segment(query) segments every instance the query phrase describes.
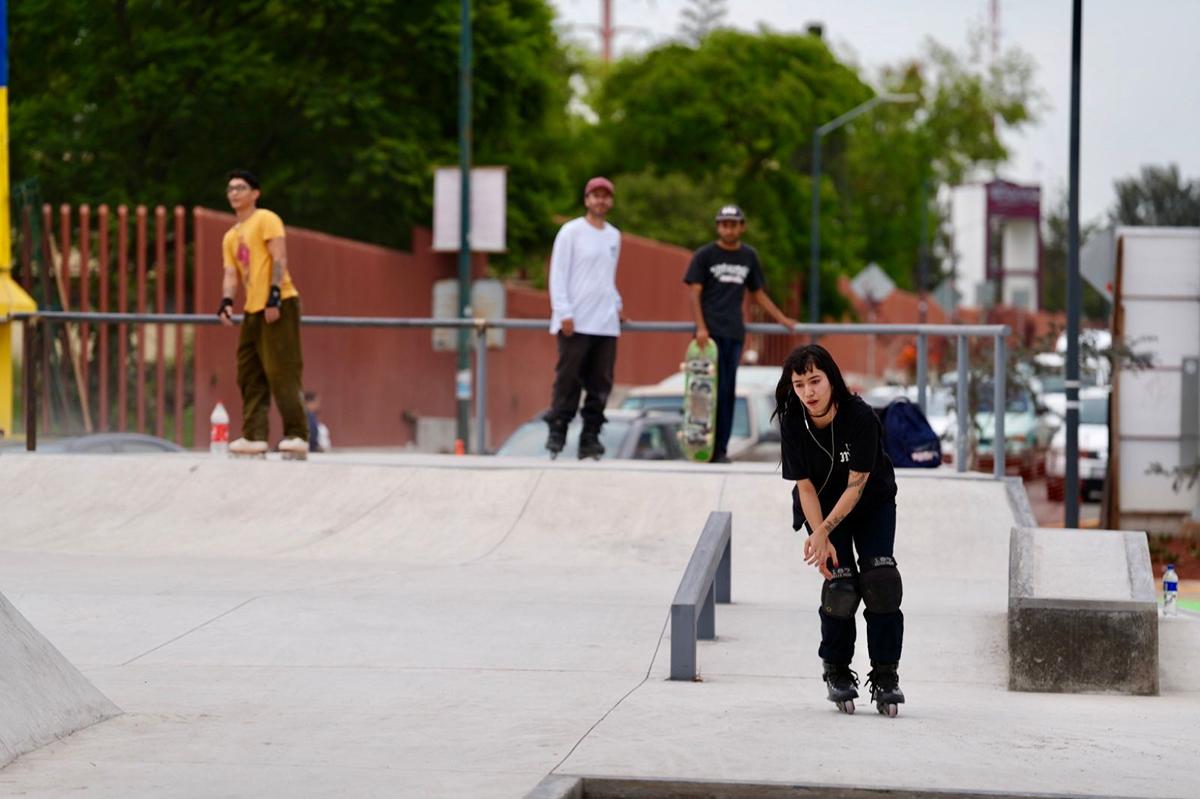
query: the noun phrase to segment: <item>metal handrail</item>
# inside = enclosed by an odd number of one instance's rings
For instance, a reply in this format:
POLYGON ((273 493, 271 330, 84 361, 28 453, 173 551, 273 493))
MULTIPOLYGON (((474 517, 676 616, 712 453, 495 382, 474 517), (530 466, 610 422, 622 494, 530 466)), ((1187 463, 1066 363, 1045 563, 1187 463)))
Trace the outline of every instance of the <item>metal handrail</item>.
POLYGON ((697 676, 697 640, 715 640, 715 603, 731 603, 732 513, 711 511, 682 578, 671 606, 671 657, 670 680, 694 681, 697 676))
MULTIPOLYGON (((928 362, 928 337, 955 337, 958 356, 956 470, 965 473, 968 437, 966 341, 968 337, 992 337, 994 350, 994 409, 1006 408, 1006 356, 1005 339, 1011 331, 1006 325, 886 324, 843 323, 799 324, 789 328, 779 324, 751 323, 745 326, 749 332, 771 335, 914 335, 917 339, 917 371, 918 405, 924 413, 927 406, 928 362)), ((482 455, 486 438, 487 334, 489 329, 549 330, 549 319, 525 319, 303 316, 300 324, 319 327, 380 328, 441 328, 466 329, 475 331, 476 430, 474 452, 482 455)), ((22 322, 28 325, 37 321, 106 324, 172 324, 217 325, 221 321, 213 314, 115 313, 60 311, 13 312, 0 320, 22 322)), ((694 323, 682 321, 652 321, 648 322, 622 322, 621 329, 626 332, 666 332, 693 333, 694 323)), ((993 456, 995 477, 1004 478, 1006 454, 1003 411, 994 415, 993 456)), ((243 317, 235 315, 232 320, 239 323, 243 317)))

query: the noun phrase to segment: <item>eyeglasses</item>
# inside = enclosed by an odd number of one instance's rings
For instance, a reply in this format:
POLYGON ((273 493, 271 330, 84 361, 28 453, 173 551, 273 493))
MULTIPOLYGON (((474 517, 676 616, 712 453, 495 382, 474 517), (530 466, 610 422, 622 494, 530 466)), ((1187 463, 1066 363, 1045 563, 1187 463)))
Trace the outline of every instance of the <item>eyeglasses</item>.
POLYGON ((251 187, 247 184, 235 184, 227 186, 226 192, 231 194, 251 190, 251 187))

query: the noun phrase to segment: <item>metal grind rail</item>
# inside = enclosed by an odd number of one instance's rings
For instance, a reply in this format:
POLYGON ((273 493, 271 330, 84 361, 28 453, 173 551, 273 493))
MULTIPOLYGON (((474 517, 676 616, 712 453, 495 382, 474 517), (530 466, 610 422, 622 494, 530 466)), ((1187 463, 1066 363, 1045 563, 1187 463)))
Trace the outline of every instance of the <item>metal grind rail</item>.
MULTIPOLYGON (((1011 331, 1004 325, 862 324, 854 323, 798 324, 788 330, 779 324, 747 323, 748 332, 772 335, 913 335, 917 341, 917 405, 926 412, 928 377, 928 341, 930 337, 955 338, 957 358, 956 418, 957 426, 955 464, 957 472, 966 472, 969 418, 967 407, 968 362, 968 338, 992 338, 994 356, 993 409, 1006 408, 1006 338, 1011 331)), ((538 319, 450 319, 328 316, 304 316, 301 325, 319 327, 371 328, 464 329, 475 331, 475 411, 476 433, 471 451, 482 455, 486 434, 487 368, 487 332, 491 329, 547 331, 549 321, 538 319)), ((125 324, 220 325, 220 321, 212 314, 104 313, 92 312, 41 311, 13 314, 0 321, 16 321, 25 324, 25 363, 36 365, 41 350, 32 346, 37 322, 72 322, 102 325, 125 324)), ((37 369, 27 367, 24 371, 25 417, 27 448, 36 448, 37 369)), ((694 324, 680 321, 623 322, 621 331, 631 333, 693 333, 694 324)), ((1005 472, 1005 448, 1004 412, 994 412, 993 476, 1003 479, 1005 472)), ((233 316, 236 325, 242 316, 233 316)))
POLYGON ((732 513, 728 512, 711 512, 708 518, 687 566, 671 606, 670 620, 671 634, 671 655, 670 680, 693 681, 697 679, 697 640, 716 640, 716 603, 727 604, 731 602, 732 513))

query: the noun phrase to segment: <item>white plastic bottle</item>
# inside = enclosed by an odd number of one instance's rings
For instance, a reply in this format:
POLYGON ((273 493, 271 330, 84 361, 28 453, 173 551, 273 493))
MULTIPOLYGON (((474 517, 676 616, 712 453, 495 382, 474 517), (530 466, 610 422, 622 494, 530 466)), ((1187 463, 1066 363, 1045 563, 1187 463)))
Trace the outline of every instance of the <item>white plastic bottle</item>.
POLYGON ((1164 572, 1163 581, 1163 616, 1177 616, 1177 609, 1178 577, 1173 564, 1168 564, 1164 572))
POLYGON ((219 401, 214 408, 210 417, 211 430, 210 439, 210 453, 215 454, 227 454, 229 445, 229 416, 223 404, 219 401))

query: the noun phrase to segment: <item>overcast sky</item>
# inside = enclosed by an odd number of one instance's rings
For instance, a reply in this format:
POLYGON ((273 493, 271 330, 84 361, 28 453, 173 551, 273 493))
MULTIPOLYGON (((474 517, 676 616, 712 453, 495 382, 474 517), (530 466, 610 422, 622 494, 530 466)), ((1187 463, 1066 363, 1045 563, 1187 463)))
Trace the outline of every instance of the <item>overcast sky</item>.
MULTIPOLYGON (((1200 0, 1085 0, 1082 55, 1081 210, 1085 220, 1101 217, 1112 203, 1114 179, 1135 174, 1143 164, 1177 163, 1186 179, 1200 178, 1200 0)), ((927 36, 962 52, 970 30, 988 20, 988 0, 728 0, 727 25, 752 31, 762 23, 776 30, 802 32, 809 21, 820 21, 835 51, 864 66, 872 78, 878 67, 918 55, 927 36)), ((1000 171, 1003 178, 1043 185, 1044 204, 1066 190, 1069 150, 1071 27, 1071 0, 1000 0, 1001 49, 1016 45, 1032 57, 1037 65, 1036 81, 1049 101, 1039 123, 1019 135, 1009 136, 1015 158, 1000 171)), ((624 28, 616 41, 617 54, 643 50, 676 36, 685 0, 613 0, 615 24, 624 28)), ((598 37, 594 30, 600 19, 601 0, 553 0, 567 36, 598 49, 598 37)))

